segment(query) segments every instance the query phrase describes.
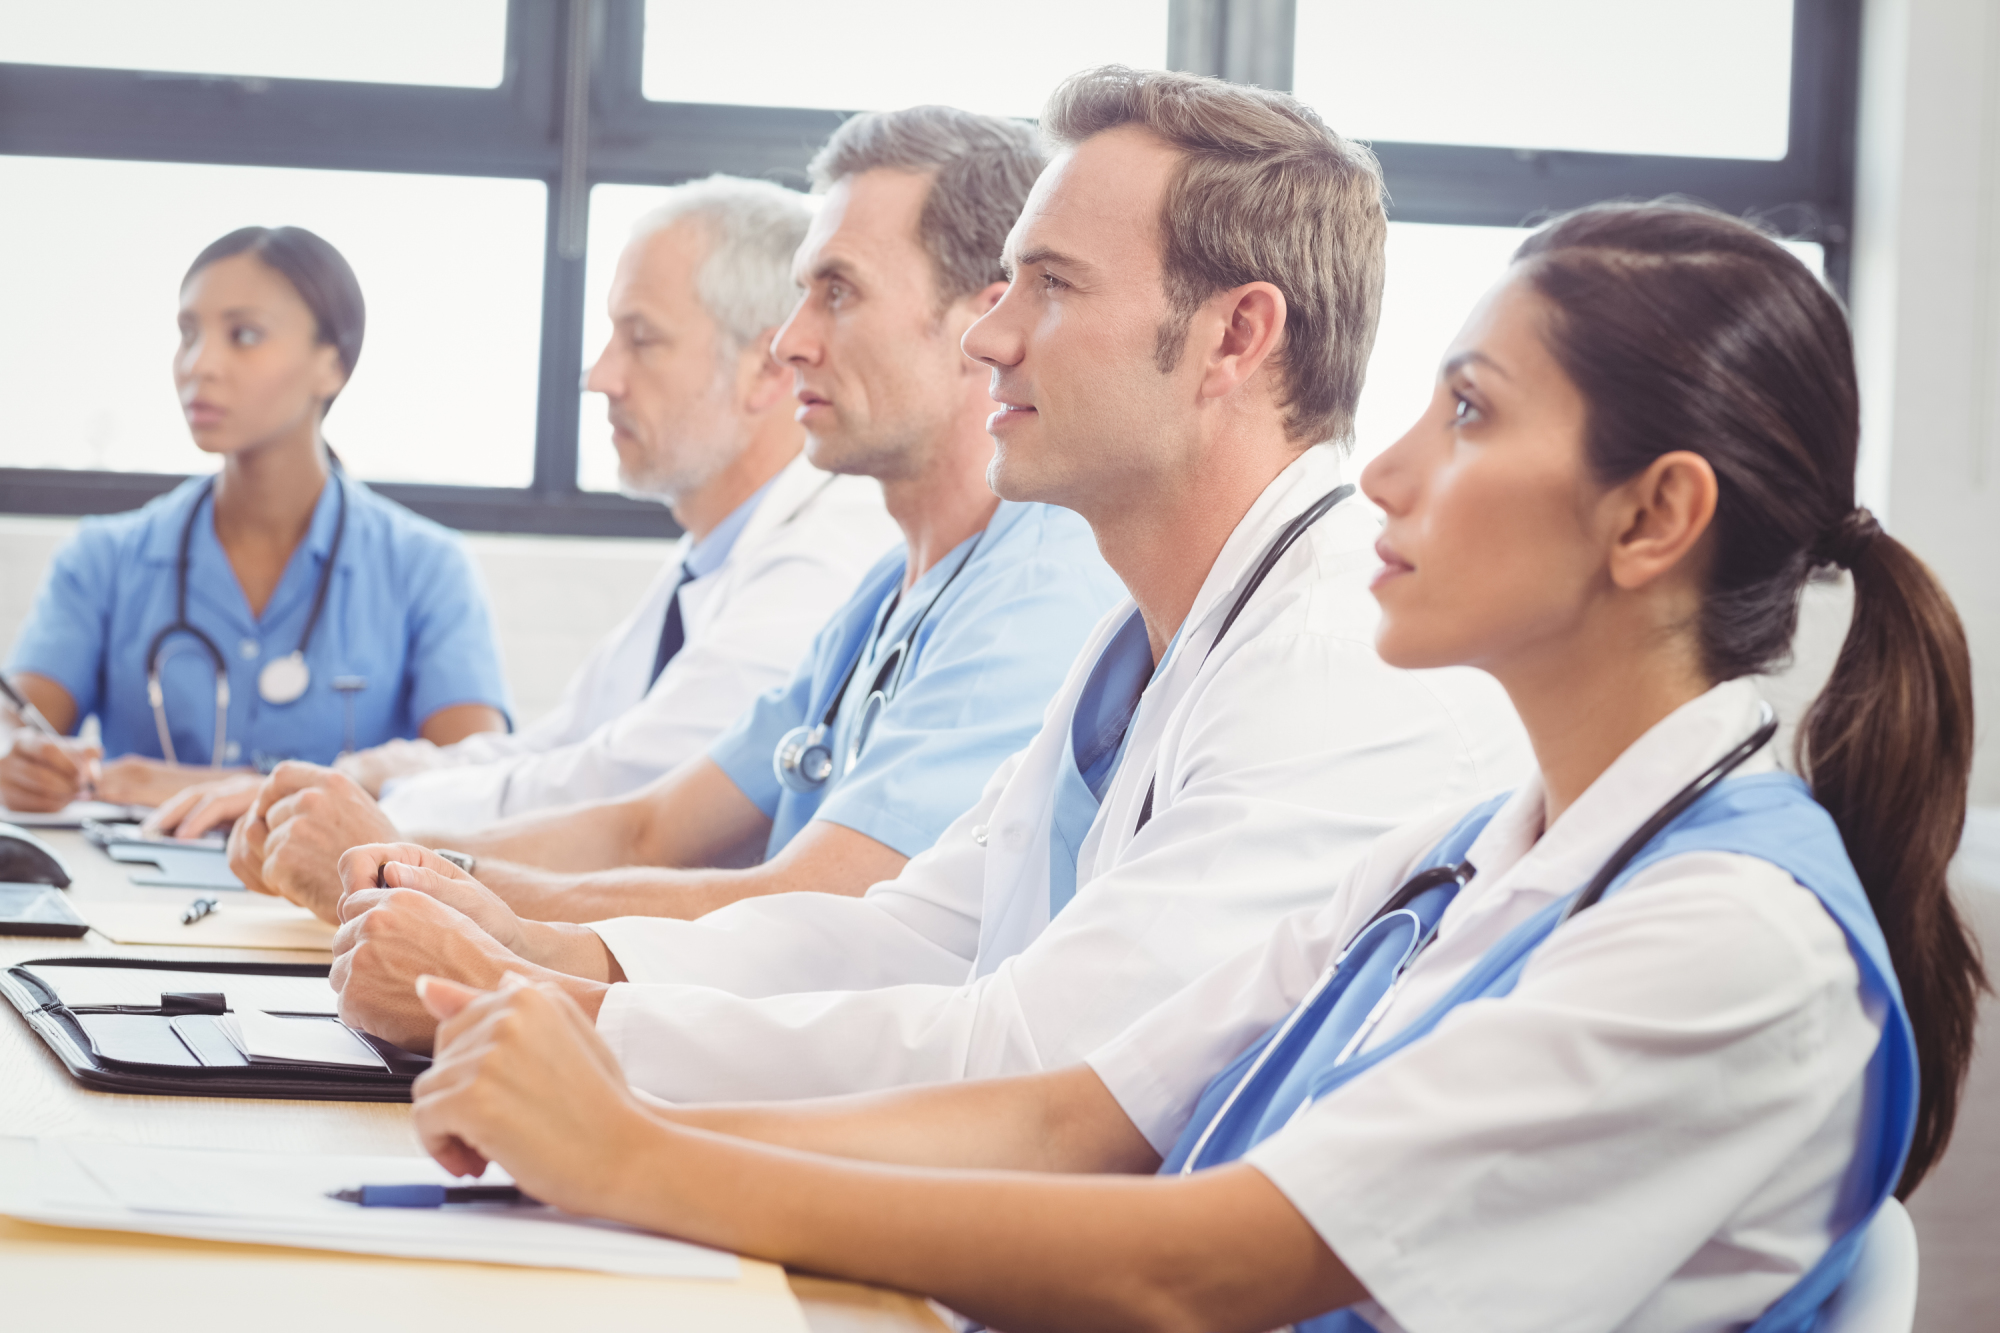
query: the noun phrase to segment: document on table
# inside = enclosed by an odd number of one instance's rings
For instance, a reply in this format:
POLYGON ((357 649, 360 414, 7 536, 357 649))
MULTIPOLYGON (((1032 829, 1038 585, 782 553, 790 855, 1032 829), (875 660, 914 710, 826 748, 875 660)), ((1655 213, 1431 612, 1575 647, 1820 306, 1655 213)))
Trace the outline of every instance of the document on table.
POLYGON ((215 1023, 252 1064, 339 1066, 388 1069, 387 1063, 377 1051, 340 1022, 322 1017, 283 1017, 252 1009, 241 1009, 218 1017, 215 1023))
MULTIPOLYGON (((0 1215, 51 1225, 383 1255, 584 1270, 639 1276, 736 1280, 741 1266, 731 1254, 543 1206, 456 1205, 435 1209, 366 1209, 325 1197, 329 1191, 370 1183, 463 1183, 426 1158, 241 1152, 71 1140, 0 1137, 0 1215)), ((512 1183, 491 1169, 481 1183, 512 1183)))
POLYGON ((217 909, 187 925, 181 919, 191 898, 172 902, 112 903, 86 902, 77 905, 94 930, 119 944, 329 951, 337 929, 305 909, 279 899, 233 895, 217 909))
POLYGON ((151 807, 135 806, 97 801, 75 801, 54 812, 13 811, 0 806, 0 821, 28 828, 79 829, 86 820, 106 823, 139 821, 151 812, 151 807))

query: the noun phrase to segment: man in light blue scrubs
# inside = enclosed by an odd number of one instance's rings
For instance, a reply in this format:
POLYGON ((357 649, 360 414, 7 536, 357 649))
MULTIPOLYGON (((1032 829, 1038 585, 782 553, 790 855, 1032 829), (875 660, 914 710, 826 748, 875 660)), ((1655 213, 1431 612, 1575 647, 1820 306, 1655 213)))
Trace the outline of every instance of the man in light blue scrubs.
MULTIPOLYGON (((526 915, 565 921, 632 915, 693 917, 742 898, 802 889, 854 895, 895 874, 974 802, 1000 762, 1027 742, 1093 624, 1123 596, 1085 521, 1064 508, 998 501, 984 479, 994 448, 984 422, 995 409, 983 367, 962 355, 959 338, 1007 290, 997 257, 1044 160, 1028 126, 930 106, 849 120, 815 159, 814 176, 825 197, 794 266, 804 297, 773 343, 774 356, 792 367, 809 460, 825 470, 880 478, 886 506, 906 537, 827 623, 789 684, 761 698, 708 752, 634 794, 450 838, 448 845, 475 858, 480 879, 526 915)), ((278 772, 232 841, 232 864, 250 886, 282 894, 334 919, 338 856, 351 845, 405 840, 358 789, 318 770, 278 772), (281 805, 282 826, 266 829, 265 812, 305 784, 327 791, 309 814, 281 805)), ((370 923, 375 932, 426 926, 388 912, 370 923)), ((427 899, 410 911, 450 911, 427 899)))

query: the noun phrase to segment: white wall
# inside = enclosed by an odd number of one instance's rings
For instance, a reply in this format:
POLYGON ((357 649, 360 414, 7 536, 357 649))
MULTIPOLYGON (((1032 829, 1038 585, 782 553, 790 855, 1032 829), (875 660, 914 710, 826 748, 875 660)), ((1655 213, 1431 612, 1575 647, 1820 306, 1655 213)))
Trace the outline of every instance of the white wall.
MULTIPOLYGON (((1863 93, 1853 310, 1864 395, 1863 501, 1938 573, 1956 603, 1970 636, 1979 723, 1972 798, 1975 806, 2000 807, 2000 488, 2000 5, 1993 0, 1869 0, 1865 12, 1863 93)), ((1990 811, 1974 817, 1991 831, 1990 811)))

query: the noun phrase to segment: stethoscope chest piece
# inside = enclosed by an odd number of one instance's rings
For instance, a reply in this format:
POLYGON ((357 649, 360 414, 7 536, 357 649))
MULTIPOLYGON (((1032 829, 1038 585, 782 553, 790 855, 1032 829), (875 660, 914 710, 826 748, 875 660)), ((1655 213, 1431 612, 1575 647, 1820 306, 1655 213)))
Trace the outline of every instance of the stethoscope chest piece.
POLYGON ((264 702, 275 705, 289 704, 303 696, 310 684, 311 674, 302 652, 296 651, 290 654, 270 660, 258 674, 258 694, 264 702))
POLYGON ((824 724, 817 726, 798 726, 782 737, 774 754, 774 771, 781 785, 795 792, 810 792, 825 784, 831 776, 834 766, 832 748, 828 738, 828 729, 824 724))

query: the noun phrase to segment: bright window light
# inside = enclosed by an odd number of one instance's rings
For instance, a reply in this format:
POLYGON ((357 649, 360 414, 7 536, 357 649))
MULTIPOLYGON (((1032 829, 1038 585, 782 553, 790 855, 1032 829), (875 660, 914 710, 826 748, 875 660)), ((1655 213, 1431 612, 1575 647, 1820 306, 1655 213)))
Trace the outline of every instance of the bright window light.
POLYGON ((1602 0, 1429 0, 1297 0, 1295 92, 1345 135, 1370 140, 1777 160, 1788 152, 1792 0, 1677 0, 1671 4, 1608 3, 1602 0))
POLYGON ((0 465, 195 473, 215 466, 190 440, 172 384, 179 282, 205 245, 242 225, 303 225, 336 246, 356 271, 366 303, 366 336, 355 374, 327 417, 326 437, 361 478, 516 487, 531 481, 535 437, 546 186, 536 181, 0 156, 0 198, 10 200, 0 274, 9 317, 0 322, 0 401, 7 403, 7 429, 0 433, 0 465))
POLYGON ((24 0, 13 4, 0 28, 0 61, 215 75, 478 87, 498 87, 504 72, 507 0, 341 0, 337 5, 318 0, 24 0))
POLYGON ((1167 0, 1014 0, 1003 9, 967 0, 766 0, 753 4, 716 4, 705 0, 646 0, 642 91, 649 100, 856 110, 891 109, 925 103, 942 103, 985 114, 1035 118, 1057 83, 1076 71, 1108 62, 1155 68, 1165 65, 1168 22, 1167 0))

